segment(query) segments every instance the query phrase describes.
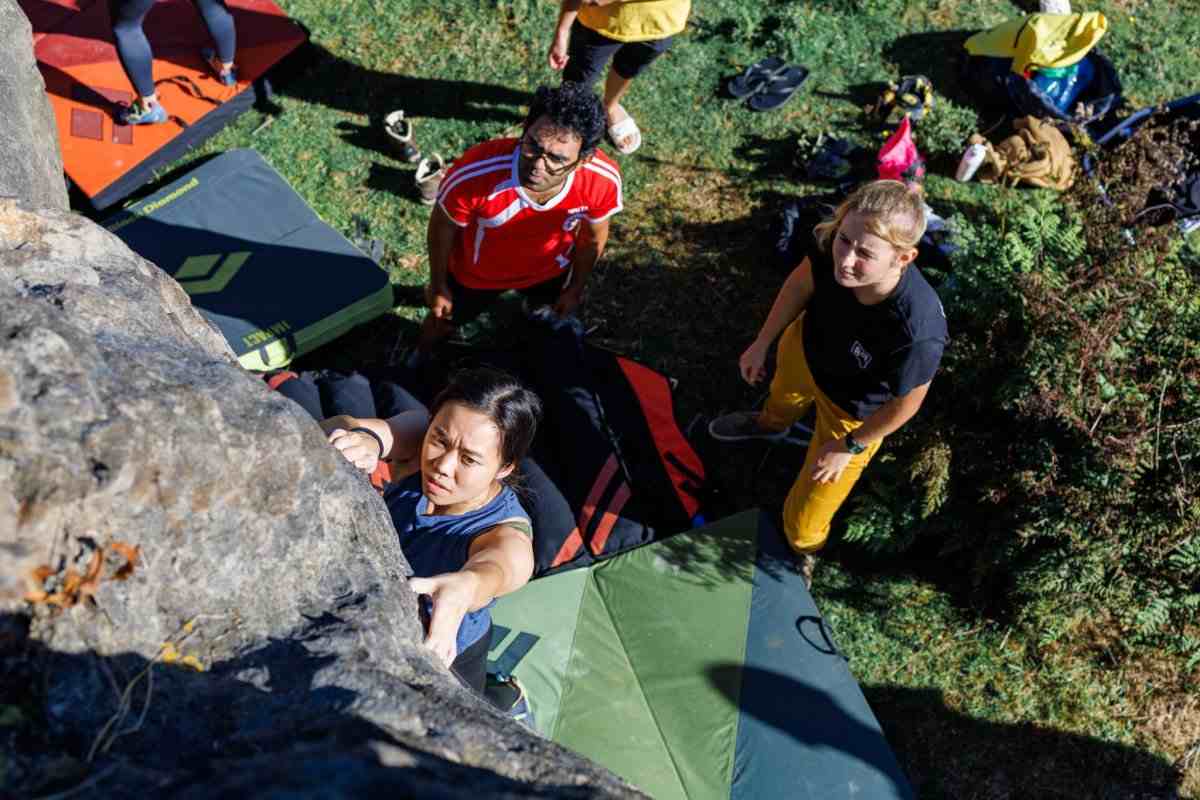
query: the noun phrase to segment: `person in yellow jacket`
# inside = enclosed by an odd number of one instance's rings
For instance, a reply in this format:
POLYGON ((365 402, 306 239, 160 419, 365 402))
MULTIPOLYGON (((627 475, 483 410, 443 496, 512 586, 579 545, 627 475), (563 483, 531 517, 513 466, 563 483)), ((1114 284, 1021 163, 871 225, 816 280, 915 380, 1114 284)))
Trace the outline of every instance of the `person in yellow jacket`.
POLYGON ((806 580, 811 581, 813 554, 825 544, 834 515, 883 441, 915 415, 927 395, 948 338, 945 315, 937 294, 913 263, 926 224, 920 189, 895 180, 878 180, 859 187, 837 209, 833 218, 815 227, 815 239, 807 255, 784 282, 756 339, 739 358, 741 377, 753 385, 765 376, 766 355, 778 336, 776 368, 763 412, 734 412, 712 420, 709 434, 721 441, 785 438, 791 426, 815 406, 815 422, 805 461, 783 505, 783 529, 791 547, 801 558, 806 580))
POLYGON ((671 46, 674 36, 684 30, 690 10, 690 0, 561 0, 560 14, 548 55, 550 68, 563 71, 563 80, 593 85, 608 62, 612 62, 605 83, 603 100, 608 116, 608 136, 619 153, 629 154, 637 150, 642 140, 640 128, 620 103, 635 78, 671 46))

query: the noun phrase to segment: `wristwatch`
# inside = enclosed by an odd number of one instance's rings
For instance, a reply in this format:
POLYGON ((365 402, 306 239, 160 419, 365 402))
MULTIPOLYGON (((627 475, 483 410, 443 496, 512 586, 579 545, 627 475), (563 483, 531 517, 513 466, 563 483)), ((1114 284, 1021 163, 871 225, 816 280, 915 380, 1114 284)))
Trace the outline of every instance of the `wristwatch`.
POLYGON ((862 453, 867 449, 867 446, 862 444, 855 440, 852 434, 847 433, 843 440, 846 448, 849 453, 855 455, 862 453))

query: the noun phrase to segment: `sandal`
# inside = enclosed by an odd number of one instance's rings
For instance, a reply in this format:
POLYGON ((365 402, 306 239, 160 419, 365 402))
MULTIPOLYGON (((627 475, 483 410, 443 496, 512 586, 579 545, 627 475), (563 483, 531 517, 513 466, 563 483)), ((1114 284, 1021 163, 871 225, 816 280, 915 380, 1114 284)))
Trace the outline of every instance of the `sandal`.
POLYGON ((445 171, 444 161, 439 154, 435 153, 431 156, 421 159, 415 174, 415 182, 418 188, 422 204, 431 205, 435 203, 445 171))
POLYGON ((749 99, 748 106, 755 111, 764 111, 776 109, 781 106, 794 95, 807 78, 810 70, 802 66, 788 66, 771 77, 763 88, 749 99))
POLYGON ((607 132, 609 140, 620 154, 625 155, 631 154, 639 148, 642 142, 641 131, 632 117, 626 112, 625 118, 615 123, 608 128, 607 132), (624 141, 624 146, 620 143, 624 141))
POLYGON ((405 118, 403 109, 389 112, 384 120, 384 130, 386 134, 402 160, 411 163, 419 161, 421 156, 414 142, 412 122, 405 118))
POLYGON ((776 56, 770 56, 759 61, 746 68, 742 73, 730 80, 727 86, 728 93, 735 99, 742 99, 761 90, 771 78, 787 67, 787 63, 783 59, 776 56))

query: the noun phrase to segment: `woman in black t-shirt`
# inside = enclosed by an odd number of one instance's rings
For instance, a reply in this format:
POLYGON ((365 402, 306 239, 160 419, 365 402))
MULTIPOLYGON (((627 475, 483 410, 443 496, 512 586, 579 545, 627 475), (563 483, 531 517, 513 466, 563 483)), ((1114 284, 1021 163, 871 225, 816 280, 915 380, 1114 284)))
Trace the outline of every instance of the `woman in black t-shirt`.
POLYGON ((924 205, 919 188, 896 181, 879 180, 860 187, 838 207, 832 219, 815 227, 815 246, 784 283, 758 336, 738 360, 743 379, 754 385, 765 376, 765 359, 771 343, 779 336, 776 370, 763 412, 737 412, 714 419, 709 432, 719 440, 783 439, 791 426, 815 405, 815 423, 805 462, 784 504, 784 532, 795 552, 804 555, 805 574, 811 581, 812 555, 826 542, 832 519, 884 438, 909 421, 923 403, 947 340, 946 320, 936 293, 913 263, 925 226, 924 205))

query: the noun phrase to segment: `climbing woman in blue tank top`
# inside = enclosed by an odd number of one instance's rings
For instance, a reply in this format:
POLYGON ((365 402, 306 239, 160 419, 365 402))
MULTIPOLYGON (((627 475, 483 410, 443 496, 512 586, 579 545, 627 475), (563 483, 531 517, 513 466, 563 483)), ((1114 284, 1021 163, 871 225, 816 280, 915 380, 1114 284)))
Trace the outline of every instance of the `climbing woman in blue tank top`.
POLYGON ((527 584, 534 567, 531 523, 508 482, 531 444, 542 409, 536 395, 505 374, 488 368, 459 372, 433 402, 431 412, 408 411, 386 420, 336 416, 321 423, 334 447, 359 468, 371 473, 380 459, 390 460, 393 476, 407 476, 390 485, 384 495, 404 553, 415 573, 409 586, 420 595, 429 614, 426 643, 467 684, 482 694, 491 623, 489 609, 496 598, 527 584))

